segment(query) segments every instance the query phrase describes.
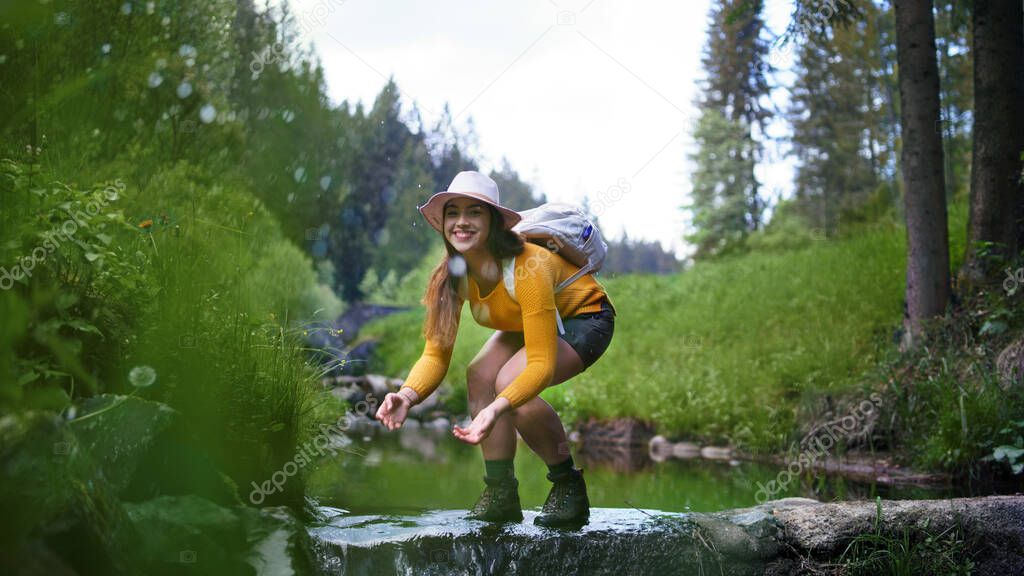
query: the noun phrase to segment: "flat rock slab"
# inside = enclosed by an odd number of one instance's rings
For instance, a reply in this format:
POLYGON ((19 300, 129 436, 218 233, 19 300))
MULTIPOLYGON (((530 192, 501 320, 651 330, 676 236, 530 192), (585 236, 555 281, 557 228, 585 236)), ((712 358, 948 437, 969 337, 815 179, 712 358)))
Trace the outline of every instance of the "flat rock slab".
POLYGON ((777 554, 778 527, 767 514, 750 510, 733 519, 720 515, 669 513, 656 510, 592 508, 589 524, 577 529, 551 529, 532 524, 539 511, 525 510, 523 522, 498 524, 464 519, 465 510, 434 510, 411 516, 371 515, 347 515, 341 510, 324 508, 325 521, 309 528, 321 569, 328 574, 649 574, 714 572, 728 574, 760 574, 766 561, 777 554))
MULTIPOLYGON (((467 510, 432 510, 413 515, 352 515, 340 509, 320 508, 321 520, 308 528, 318 566, 324 574, 617 574, 720 574, 724 575, 805 573, 810 567, 831 565, 854 537, 875 531, 878 505, 875 501, 853 501, 827 504, 804 498, 786 498, 750 508, 708 514, 613 508, 592 508, 590 522, 579 529, 549 529, 532 524, 538 510, 525 510, 523 522, 497 524, 464 519, 467 510)), ((880 529, 891 534, 906 530, 920 534, 935 534, 954 526, 961 531, 976 565, 976 574, 1024 574, 1024 495, 944 500, 881 501, 880 529)))

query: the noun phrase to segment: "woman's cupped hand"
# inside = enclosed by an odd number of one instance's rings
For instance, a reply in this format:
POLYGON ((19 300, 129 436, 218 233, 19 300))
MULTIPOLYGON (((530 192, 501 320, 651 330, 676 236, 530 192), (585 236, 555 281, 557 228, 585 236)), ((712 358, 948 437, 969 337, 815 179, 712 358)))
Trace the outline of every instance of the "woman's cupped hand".
POLYGON ((385 397, 375 416, 385 427, 392 431, 400 428, 406 419, 412 404, 409 399, 402 395, 397 393, 388 393, 385 397))
POLYGON ((453 429, 453 435, 460 440, 469 444, 478 444, 488 437, 492 430, 496 422, 498 415, 491 407, 482 409, 473 420, 468 428, 464 428, 456 424, 453 429))

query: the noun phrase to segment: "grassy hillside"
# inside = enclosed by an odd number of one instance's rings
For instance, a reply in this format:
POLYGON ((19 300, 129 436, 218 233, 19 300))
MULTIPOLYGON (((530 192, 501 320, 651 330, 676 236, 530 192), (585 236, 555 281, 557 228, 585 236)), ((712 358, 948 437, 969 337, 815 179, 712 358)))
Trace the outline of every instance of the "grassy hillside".
MULTIPOLYGON (((631 275, 600 277, 619 309, 615 337, 605 356, 592 368, 568 382, 542 393, 567 419, 628 416, 654 421, 662 433, 729 441, 753 450, 779 449, 794 428, 795 411, 803 396, 858 387, 861 375, 878 361, 901 321, 905 268, 905 231, 899 226, 881 225, 845 239, 816 241, 803 248, 773 253, 757 252, 714 262, 700 263, 686 272, 667 276, 631 275)), ((381 362, 374 369, 405 377, 424 346, 419 334, 424 312, 419 305, 414 311, 384 319, 368 326, 363 335, 382 337, 381 362)), ((465 368, 492 331, 476 325, 466 308, 450 371, 444 381, 450 391, 447 402, 452 409, 465 410, 465 368)), ((966 208, 960 203, 950 210, 951 252, 956 265, 962 252, 966 208)), ((400 286, 395 294, 406 294, 404 304, 415 304, 408 295, 421 293, 425 274, 422 269, 411 275, 418 287, 400 286)), ((423 267, 437 262, 438 252, 423 267)))

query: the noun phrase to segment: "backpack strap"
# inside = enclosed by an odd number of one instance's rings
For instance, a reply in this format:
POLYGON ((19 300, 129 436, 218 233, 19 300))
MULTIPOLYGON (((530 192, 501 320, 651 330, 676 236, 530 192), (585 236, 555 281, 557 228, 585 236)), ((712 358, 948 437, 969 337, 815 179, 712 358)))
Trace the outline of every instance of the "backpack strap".
POLYGON ((585 266, 581 267, 578 271, 568 278, 559 284, 555 291, 557 293, 573 282, 591 271, 592 265, 588 262, 585 266))
MULTIPOLYGON (((515 293, 515 256, 503 261, 503 278, 506 291, 513 301, 518 302, 515 293)), ((556 321, 559 334, 564 335, 565 331, 561 316, 556 305, 556 321)), ((582 274, 578 273, 565 282, 561 283, 559 287, 555 290, 555 294, 582 274)))
POLYGON ((515 261, 514 255, 513 257, 503 260, 502 264, 503 270, 503 279, 506 291, 514 302, 518 302, 515 295, 515 283, 514 279, 515 261))

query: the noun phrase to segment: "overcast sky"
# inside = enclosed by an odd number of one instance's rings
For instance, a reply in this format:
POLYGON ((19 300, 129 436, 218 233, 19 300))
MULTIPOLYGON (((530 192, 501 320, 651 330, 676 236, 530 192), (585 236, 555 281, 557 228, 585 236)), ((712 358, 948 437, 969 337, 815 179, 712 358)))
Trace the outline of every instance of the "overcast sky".
MULTIPOLYGON (((459 128, 472 116, 484 172, 498 166, 505 156, 520 175, 553 201, 590 201, 607 237, 619 239, 625 229, 630 237, 657 240, 681 257, 689 251, 681 237, 686 231, 687 214, 679 208, 688 198, 693 104, 701 75, 700 57, 705 38, 709 0, 689 0, 685 2, 602 0, 519 0, 513 1, 447 0, 428 2, 409 0, 288 0, 305 39, 313 44, 325 71, 329 97, 334 103, 363 101, 367 109, 391 75, 403 94, 404 110, 416 102, 427 126, 433 125, 447 101, 459 128)), ((790 191, 792 175, 790 163, 776 162, 758 172, 767 194, 790 191)), ((773 30, 781 31, 789 21, 791 1, 768 1, 767 20, 773 30)))

